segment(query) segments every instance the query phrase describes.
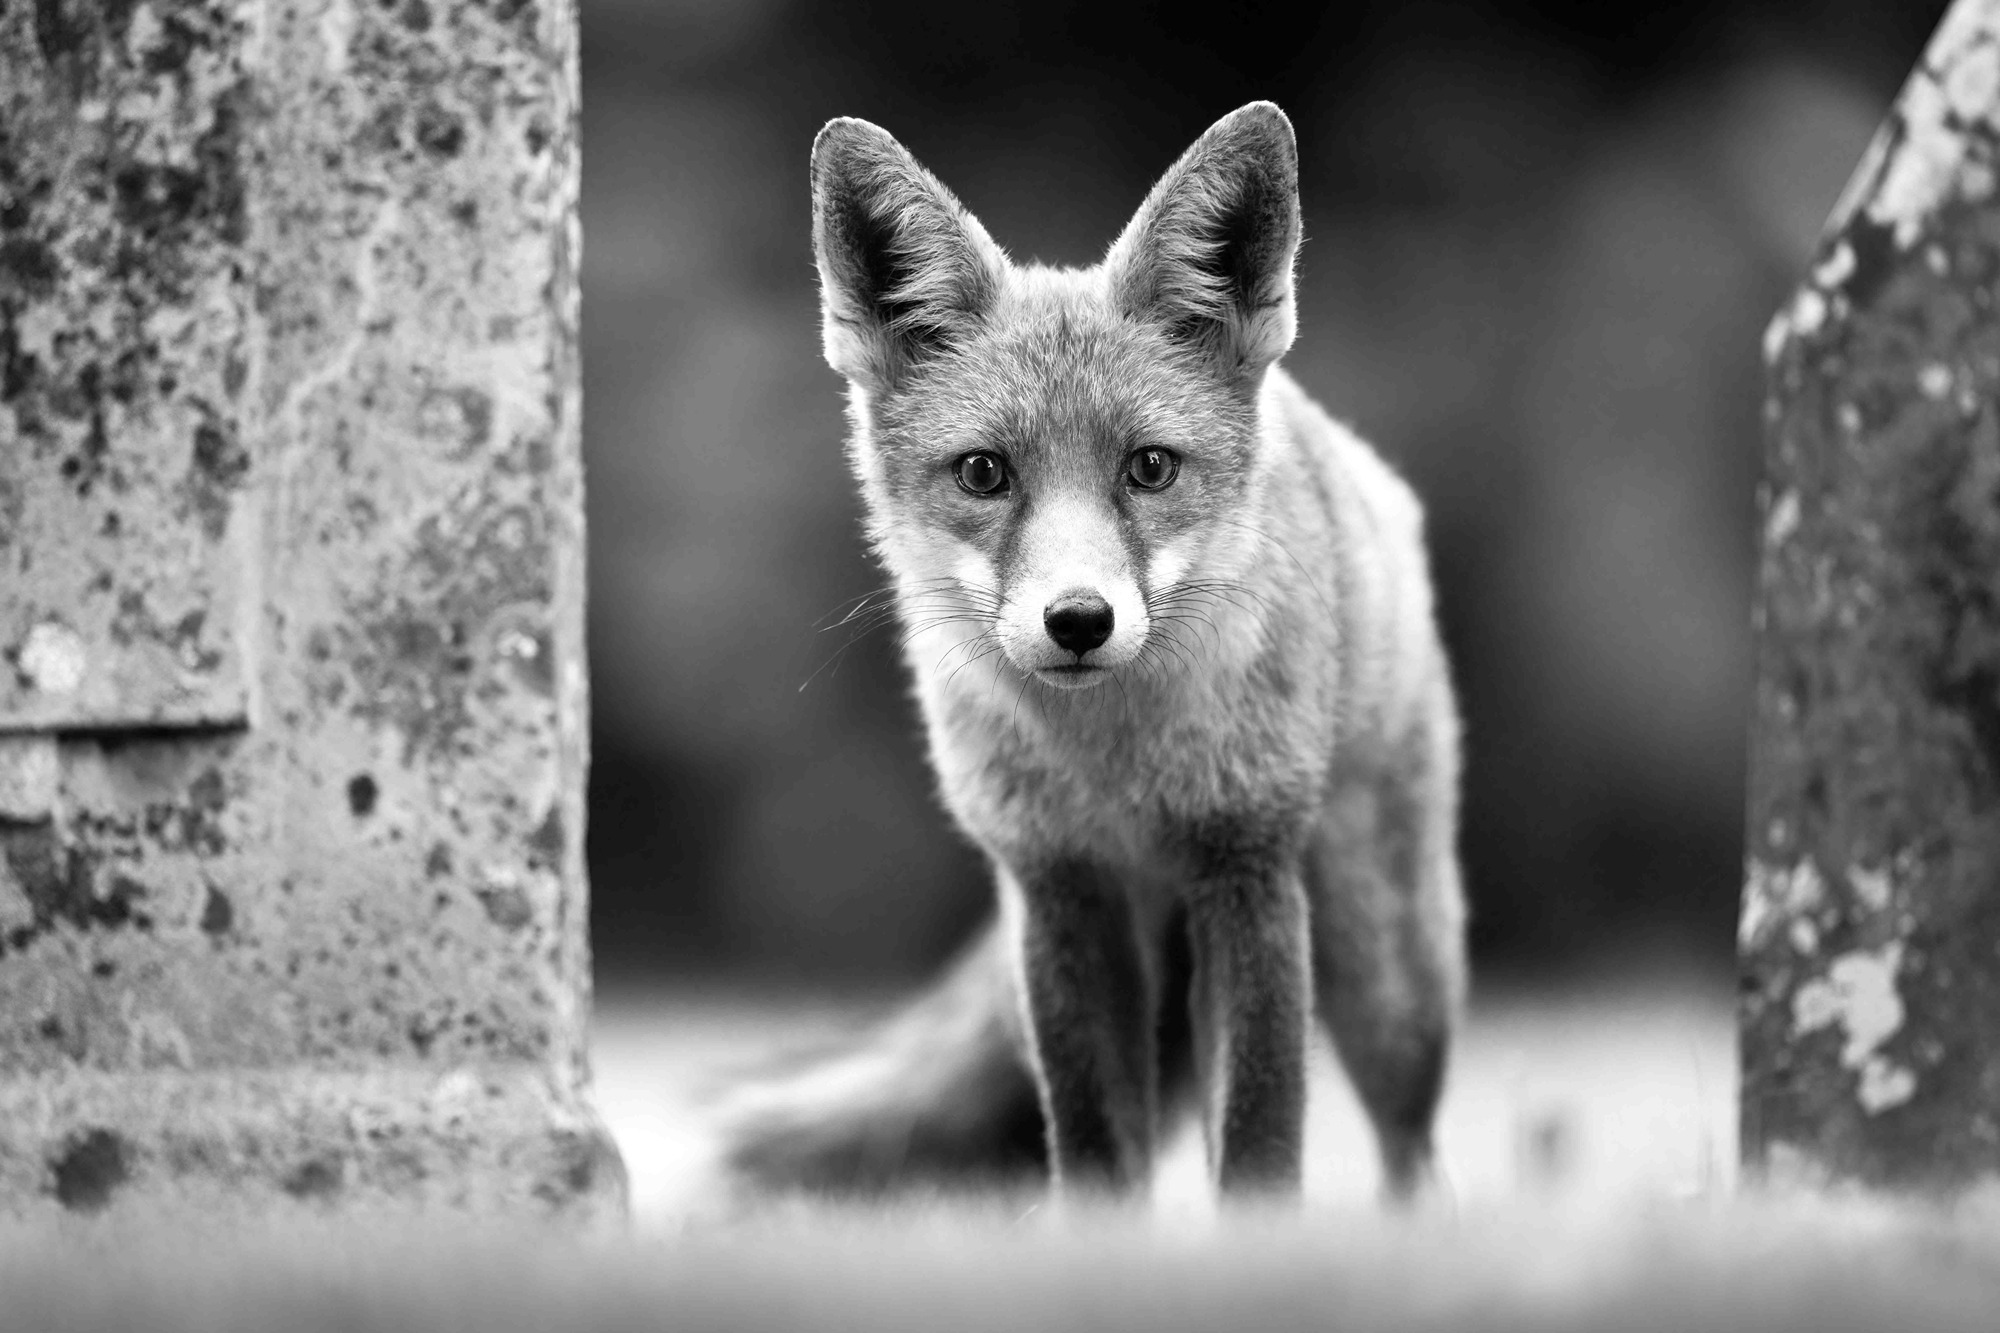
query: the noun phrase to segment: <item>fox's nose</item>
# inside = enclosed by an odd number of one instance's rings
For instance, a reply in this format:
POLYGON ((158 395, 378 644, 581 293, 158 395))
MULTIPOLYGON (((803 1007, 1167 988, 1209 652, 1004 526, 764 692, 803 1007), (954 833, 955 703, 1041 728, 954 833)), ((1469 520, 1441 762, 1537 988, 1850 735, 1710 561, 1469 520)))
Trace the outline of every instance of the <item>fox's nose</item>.
POLYGON ((1044 620, 1047 633, 1058 646, 1080 656, 1100 646, 1110 638, 1114 624, 1113 610, 1105 600, 1093 592, 1063 594, 1045 608, 1044 620))

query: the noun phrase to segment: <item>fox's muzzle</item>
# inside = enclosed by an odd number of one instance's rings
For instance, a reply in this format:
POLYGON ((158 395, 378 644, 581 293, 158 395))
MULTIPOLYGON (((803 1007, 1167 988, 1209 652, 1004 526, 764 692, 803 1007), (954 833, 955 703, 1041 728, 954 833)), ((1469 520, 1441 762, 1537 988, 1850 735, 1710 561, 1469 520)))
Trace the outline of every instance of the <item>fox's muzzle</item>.
POLYGON ((1012 665, 1046 684, 1060 688, 1076 688, 1099 683, 1134 659, 1145 641, 1148 625, 1143 596, 1133 570, 1127 542, 1109 505, 1094 495, 1057 492, 1026 513, 1006 567, 998 572, 1004 591, 1001 638, 1012 665))

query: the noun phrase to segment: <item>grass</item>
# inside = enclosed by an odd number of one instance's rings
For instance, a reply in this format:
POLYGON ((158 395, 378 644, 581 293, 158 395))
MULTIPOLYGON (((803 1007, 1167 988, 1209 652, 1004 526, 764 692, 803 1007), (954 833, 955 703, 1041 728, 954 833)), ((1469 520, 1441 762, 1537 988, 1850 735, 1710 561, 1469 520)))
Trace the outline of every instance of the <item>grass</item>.
POLYGON ((698 1092, 715 1071, 839 1017, 826 1007, 800 1010, 727 1001, 613 1001, 603 1008, 598 1044, 600 1100, 627 1153, 637 1208, 631 1235, 596 1239, 502 1230, 450 1234, 359 1222, 225 1236, 84 1226, 59 1234, 0 1233, 0 1328, 195 1330, 686 1330, 1379 1329, 1994 1328, 2000 1321, 2000 1196, 1975 1196, 1949 1208, 1858 1197, 1756 1194, 1733 1187, 1733 1068, 1727 995, 1652 987, 1557 1000, 1497 997, 1474 1012, 1442 1122, 1448 1193, 1406 1216, 1378 1210, 1364 1135, 1331 1068, 1318 1071, 1306 1208, 1289 1215, 1218 1213, 1206 1196, 1194 1143, 1175 1145, 1150 1208, 1062 1214, 1032 1198, 935 1198, 867 1207, 794 1202, 736 1214, 717 1208, 706 1171, 698 1092))
POLYGON ((16 1237, 0 1246, 0 1326, 25 1330, 146 1329, 149 1333, 360 1330, 898 1330, 1579 1329, 1992 1329, 2000 1299, 2000 1208, 1985 1204, 1943 1213, 1854 1200, 1742 1198, 1675 1203, 1606 1200, 1596 1207, 1541 1202, 1398 1219, 1352 1213, 1285 1219, 1245 1217, 1199 1225, 1156 1218, 1023 1216, 976 1203, 794 1213, 679 1233, 597 1241, 502 1232, 448 1235, 344 1227, 220 1237, 181 1233, 16 1237))
MULTIPOLYGON (((1736 1088, 1732 997, 1726 989, 1675 979, 1565 995, 1501 994, 1475 1004, 1454 1061, 1439 1126, 1441 1162, 1450 1202, 1463 1206, 1574 1202, 1611 1197, 1698 1198, 1727 1193, 1734 1184, 1736 1088)), ((632 1175, 635 1216, 642 1231, 672 1230, 713 1213, 714 1197, 700 1107, 702 1091, 773 1049, 812 1038, 851 1020, 851 1010, 828 1004, 749 1003, 739 998, 665 1000, 615 996, 600 1004, 596 1030, 597 1101, 620 1142, 632 1175)), ((1329 1052, 1319 1050, 1313 1074, 1305 1195, 1313 1211, 1374 1210, 1376 1174, 1371 1138, 1329 1052)), ((1164 1154, 1153 1202, 1160 1214, 1201 1216, 1211 1210, 1198 1137, 1192 1127, 1164 1154)))

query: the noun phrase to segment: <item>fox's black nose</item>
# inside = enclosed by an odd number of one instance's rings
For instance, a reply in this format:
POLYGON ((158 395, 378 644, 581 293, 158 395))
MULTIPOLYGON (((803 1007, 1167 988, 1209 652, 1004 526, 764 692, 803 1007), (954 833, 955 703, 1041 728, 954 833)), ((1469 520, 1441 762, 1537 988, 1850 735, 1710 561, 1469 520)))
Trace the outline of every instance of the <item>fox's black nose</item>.
POLYGON ((1100 646, 1110 638, 1114 624, 1113 608, 1096 593, 1069 593, 1057 598, 1046 608, 1044 618, 1046 631, 1057 645, 1080 656, 1100 646))

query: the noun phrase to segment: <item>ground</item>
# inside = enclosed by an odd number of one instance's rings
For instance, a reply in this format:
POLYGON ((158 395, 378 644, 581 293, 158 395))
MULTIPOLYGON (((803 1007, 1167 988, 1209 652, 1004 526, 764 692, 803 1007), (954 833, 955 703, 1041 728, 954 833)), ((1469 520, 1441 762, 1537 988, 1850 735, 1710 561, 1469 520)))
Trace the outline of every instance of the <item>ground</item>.
POLYGON ((0 1326, 25 1329, 286 1330, 908 1329, 1623 1328, 1993 1329, 2000 1316, 2000 1199, 1978 1196, 1949 1208, 1857 1196, 1785 1195, 1739 1189, 1734 1179, 1732 1018, 1727 987, 1651 984, 1604 988, 1553 999, 1488 994, 1475 1004, 1441 1123, 1447 1191, 1409 1216, 1379 1210, 1366 1141, 1330 1061, 1317 1072, 1306 1208, 1289 1216, 1218 1216, 1207 1202, 1194 1141, 1176 1146, 1151 1208, 1118 1215, 1062 1215, 1026 1196, 859 1207, 809 1203, 744 1214, 716 1209, 704 1163, 700 1097, 720 1073, 851 1016, 830 1005, 611 994, 601 1006, 595 1043, 599 1101, 627 1156, 636 1208, 630 1235, 571 1238, 544 1230, 419 1232, 404 1224, 290 1226, 249 1236, 82 1226, 64 1235, 0 1233, 0 1326))
MULTIPOLYGON (((1579 1195, 1686 1199, 1722 1196, 1734 1185, 1736 1074, 1732 998, 1725 987, 1677 977, 1597 986, 1553 997, 1509 990, 1474 1002, 1451 1074, 1438 1135, 1448 1203, 1464 1208, 1579 1195)), ((700 1106, 705 1092, 760 1056, 853 1021, 854 1006, 806 1000, 749 1002, 739 998, 651 997, 613 993, 599 1001, 594 1044, 597 1100, 624 1152, 632 1180, 635 1217, 641 1230, 675 1229, 703 1216, 711 1201, 700 1106)), ((1308 1139, 1307 1203, 1315 1213, 1372 1210, 1376 1180, 1373 1152, 1361 1115, 1328 1051, 1321 1050, 1315 1068, 1308 1139)), ((1198 1134, 1190 1129, 1170 1150, 1158 1179, 1157 1212, 1198 1217, 1209 1210, 1198 1134)))

